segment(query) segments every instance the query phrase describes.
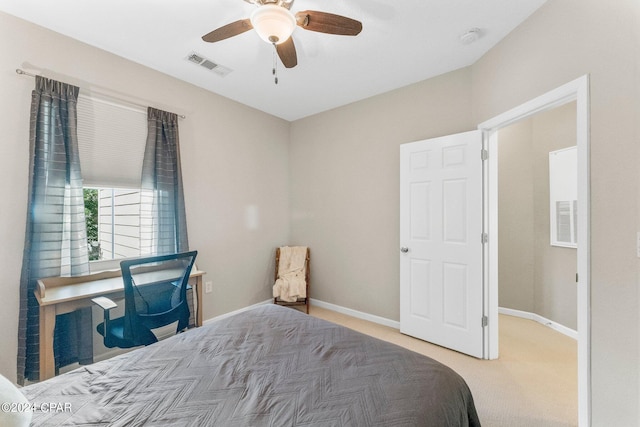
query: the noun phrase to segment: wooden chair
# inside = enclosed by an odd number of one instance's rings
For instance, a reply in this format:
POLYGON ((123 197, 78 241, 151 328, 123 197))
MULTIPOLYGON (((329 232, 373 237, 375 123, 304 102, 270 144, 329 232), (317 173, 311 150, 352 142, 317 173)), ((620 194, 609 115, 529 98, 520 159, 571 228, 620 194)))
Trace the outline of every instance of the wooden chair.
MULTIPOLYGON (((305 306, 306 312, 309 315, 310 295, 310 250, 308 247, 306 252, 305 267, 305 272, 306 294, 306 298, 298 298, 297 301, 290 302, 284 301, 277 297, 274 298, 274 304, 285 306, 305 306)), ((273 280, 278 280, 279 274, 280 248, 276 248, 275 265, 275 279, 273 280)))

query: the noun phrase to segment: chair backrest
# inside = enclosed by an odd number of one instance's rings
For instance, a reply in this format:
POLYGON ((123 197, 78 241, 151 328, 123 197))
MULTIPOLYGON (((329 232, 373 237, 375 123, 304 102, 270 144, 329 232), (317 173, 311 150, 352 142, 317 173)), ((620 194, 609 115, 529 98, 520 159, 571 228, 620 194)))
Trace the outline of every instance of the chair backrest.
POLYGON ((186 294, 189 277, 197 255, 197 251, 155 256, 126 260, 120 263, 124 283, 125 303, 124 338, 140 344, 145 345, 155 341, 150 330, 178 321, 178 331, 185 329, 188 325, 190 315, 186 294))

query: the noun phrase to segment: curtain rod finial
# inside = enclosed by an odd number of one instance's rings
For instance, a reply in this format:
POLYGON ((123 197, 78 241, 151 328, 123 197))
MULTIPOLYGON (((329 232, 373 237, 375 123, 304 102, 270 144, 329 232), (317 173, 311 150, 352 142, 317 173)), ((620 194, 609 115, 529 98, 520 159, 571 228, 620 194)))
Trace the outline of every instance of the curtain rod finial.
POLYGON ((30 77, 35 77, 35 75, 27 72, 19 68, 18 68, 15 70, 17 74, 21 75, 32 76, 30 77))

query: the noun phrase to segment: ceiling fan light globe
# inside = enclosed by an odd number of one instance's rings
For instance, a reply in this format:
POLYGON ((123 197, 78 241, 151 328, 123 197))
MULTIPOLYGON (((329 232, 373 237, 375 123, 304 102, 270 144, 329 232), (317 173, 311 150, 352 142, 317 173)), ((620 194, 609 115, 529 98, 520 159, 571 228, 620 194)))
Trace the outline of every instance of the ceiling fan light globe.
POLYGON ((284 42, 290 37, 294 30, 296 25, 296 19, 290 11, 280 6, 270 4, 266 4, 255 9, 251 15, 250 20, 252 25, 262 40, 270 44, 279 44, 284 42))

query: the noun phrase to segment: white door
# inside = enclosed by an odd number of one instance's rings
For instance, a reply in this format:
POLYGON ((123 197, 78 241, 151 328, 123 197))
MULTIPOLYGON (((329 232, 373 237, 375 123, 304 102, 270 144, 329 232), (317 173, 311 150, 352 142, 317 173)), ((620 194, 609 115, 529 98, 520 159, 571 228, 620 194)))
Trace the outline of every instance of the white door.
POLYGON ((405 144, 400 147, 400 244, 400 329, 402 333, 479 358, 483 357, 482 220, 482 135, 479 130, 405 144))

